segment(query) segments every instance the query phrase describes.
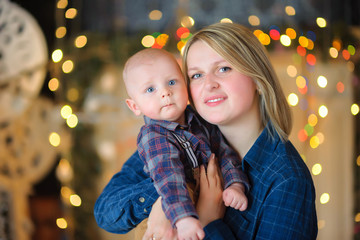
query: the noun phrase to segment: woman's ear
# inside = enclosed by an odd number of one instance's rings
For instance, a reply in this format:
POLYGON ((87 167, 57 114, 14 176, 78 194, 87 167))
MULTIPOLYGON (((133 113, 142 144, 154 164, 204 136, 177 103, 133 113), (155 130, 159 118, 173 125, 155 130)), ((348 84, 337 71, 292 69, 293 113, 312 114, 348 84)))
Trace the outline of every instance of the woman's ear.
POLYGON ((137 116, 141 115, 141 111, 137 105, 134 100, 130 99, 126 99, 126 103, 129 109, 137 116))

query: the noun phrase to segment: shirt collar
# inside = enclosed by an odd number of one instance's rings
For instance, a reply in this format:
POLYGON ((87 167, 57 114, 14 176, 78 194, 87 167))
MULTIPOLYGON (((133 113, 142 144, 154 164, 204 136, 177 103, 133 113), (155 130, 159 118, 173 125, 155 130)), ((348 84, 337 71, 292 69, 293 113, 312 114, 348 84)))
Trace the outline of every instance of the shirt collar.
POLYGON ((178 123, 164 120, 155 120, 145 116, 144 117, 145 124, 156 124, 161 126, 171 131, 176 131, 174 130, 178 127, 186 128, 191 127, 191 124, 195 118, 195 116, 194 118, 195 113, 191 106, 188 106, 185 111, 185 119, 186 125, 183 126, 178 123))
POLYGON ((261 171, 268 166, 265 166, 270 163, 271 157, 278 145, 281 141, 277 133, 272 126, 270 121, 263 130, 253 145, 245 156, 243 160, 243 169, 245 163, 249 164, 252 168, 261 171))

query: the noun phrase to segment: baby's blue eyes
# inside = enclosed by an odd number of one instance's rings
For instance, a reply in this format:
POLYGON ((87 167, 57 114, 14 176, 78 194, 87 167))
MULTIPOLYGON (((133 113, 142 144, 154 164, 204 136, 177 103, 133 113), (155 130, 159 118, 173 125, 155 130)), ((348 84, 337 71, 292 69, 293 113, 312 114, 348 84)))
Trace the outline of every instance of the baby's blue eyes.
POLYGON ((155 89, 152 87, 148 87, 150 88, 147 88, 146 92, 150 93, 154 91, 155 89))
POLYGON ((176 84, 175 80, 170 80, 169 83, 170 87, 172 85, 174 85, 176 84))

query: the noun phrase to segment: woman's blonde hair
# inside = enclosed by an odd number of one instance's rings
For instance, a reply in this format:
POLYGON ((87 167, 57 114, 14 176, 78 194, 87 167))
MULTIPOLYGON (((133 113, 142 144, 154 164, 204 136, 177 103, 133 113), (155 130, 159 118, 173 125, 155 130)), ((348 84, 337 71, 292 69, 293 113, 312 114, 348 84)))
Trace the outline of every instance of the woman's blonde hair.
POLYGON ((202 29, 193 35, 187 42, 183 52, 183 69, 188 88, 190 84, 190 80, 187 74, 188 68, 186 59, 187 59, 189 49, 193 43, 199 40, 203 41, 234 67, 238 71, 247 76, 251 77, 257 86, 259 94, 259 106, 260 110, 262 127, 265 127, 269 121, 272 127, 278 134, 283 141, 287 140, 292 127, 292 119, 290 109, 285 97, 278 79, 265 49, 254 34, 247 28, 241 25, 233 23, 216 23, 202 29))

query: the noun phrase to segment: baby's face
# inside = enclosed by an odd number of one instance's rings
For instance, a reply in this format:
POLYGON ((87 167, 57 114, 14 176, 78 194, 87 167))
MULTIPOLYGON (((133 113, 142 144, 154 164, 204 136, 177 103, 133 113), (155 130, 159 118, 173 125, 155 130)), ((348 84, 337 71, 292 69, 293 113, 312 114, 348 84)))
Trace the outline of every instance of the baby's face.
POLYGON ((153 119, 160 120, 164 120, 183 123, 183 114, 188 102, 188 96, 186 84, 181 71, 175 59, 165 55, 161 55, 129 69, 127 73, 127 81, 126 81, 128 92, 131 98, 137 106, 141 113, 153 119))

